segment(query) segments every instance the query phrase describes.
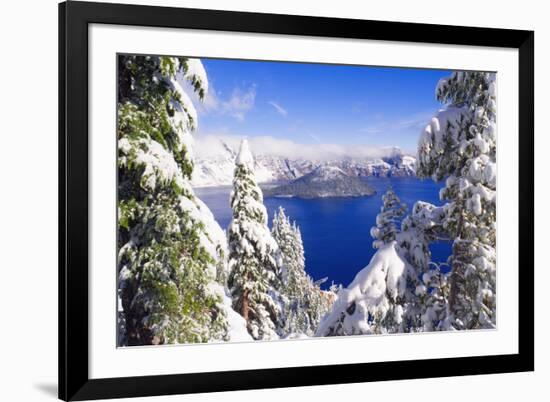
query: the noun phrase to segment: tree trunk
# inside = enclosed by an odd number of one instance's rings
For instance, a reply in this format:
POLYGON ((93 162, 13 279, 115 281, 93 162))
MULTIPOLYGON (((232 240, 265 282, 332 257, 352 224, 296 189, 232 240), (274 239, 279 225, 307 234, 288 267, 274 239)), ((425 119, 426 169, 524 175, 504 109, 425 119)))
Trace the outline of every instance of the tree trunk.
POLYGON ((242 298, 241 309, 241 314, 247 323, 248 323, 249 317, 249 302, 248 298, 249 296, 249 292, 247 289, 243 294, 242 298))
POLYGON ((456 307, 458 291, 458 282, 462 274, 463 265, 463 261, 462 261, 456 257, 463 255, 462 233, 463 227, 463 218, 464 210, 463 212, 462 201, 460 204, 460 213, 459 220, 457 226, 457 231, 455 239, 455 244, 453 248, 453 258, 451 270, 450 281, 450 288, 449 303, 450 311, 454 312, 456 307))

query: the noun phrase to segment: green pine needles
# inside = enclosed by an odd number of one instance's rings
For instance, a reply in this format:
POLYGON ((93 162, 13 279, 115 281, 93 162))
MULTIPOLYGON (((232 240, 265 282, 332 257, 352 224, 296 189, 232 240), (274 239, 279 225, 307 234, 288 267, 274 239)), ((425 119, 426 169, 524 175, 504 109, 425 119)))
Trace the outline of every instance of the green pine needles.
POLYGON ((448 105, 426 129, 419 143, 417 173, 419 177, 430 177, 437 181, 446 177, 446 184, 440 194, 442 201, 447 201, 443 226, 454 242, 450 261, 452 270, 449 280, 450 291, 447 323, 455 329, 496 328, 496 75, 492 73, 459 71, 453 73, 449 78, 441 80, 436 90, 437 99, 448 105))
POLYGON ((286 215, 283 208, 279 207, 273 218, 272 234, 280 249, 283 260, 282 281, 281 292, 284 296, 283 315, 285 320, 284 329, 286 336, 295 336, 302 334, 309 336, 314 335, 321 319, 330 307, 330 302, 324 292, 315 284, 310 276, 305 272, 305 262, 303 245, 300 230, 286 215))
POLYGON ((256 182, 254 172, 254 162, 246 141, 244 139, 237 157, 233 185, 233 190, 230 201, 233 212, 233 218, 228 229, 229 257, 229 270, 228 285, 232 296, 234 309, 242 315, 247 324, 247 329, 253 338, 265 340, 278 338, 281 326, 281 309, 277 292, 280 287, 280 274, 281 262, 280 251, 267 226, 267 212, 264 205, 262 192, 256 182))
POLYGON ((406 205, 402 203, 393 190, 390 188, 382 197, 383 204, 379 213, 376 218, 376 226, 371 228, 371 235, 374 239, 373 244, 373 248, 378 248, 395 240, 401 221, 407 211, 406 205))
POLYGON ((224 338, 227 328, 226 316, 221 306, 222 295, 210 285, 215 281, 217 267, 223 258, 223 249, 206 229, 208 223, 204 216, 203 206, 196 200, 189 183, 193 168, 191 132, 197 125, 196 111, 183 87, 187 81, 200 98, 204 98, 208 84, 200 61, 183 58, 144 56, 118 56, 118 123, 117 130, 118 152, 118 248, 119 296, 123 311, 120 318, 124 324, 119 335, 120 345, 137 345, 200 342, 224 338))

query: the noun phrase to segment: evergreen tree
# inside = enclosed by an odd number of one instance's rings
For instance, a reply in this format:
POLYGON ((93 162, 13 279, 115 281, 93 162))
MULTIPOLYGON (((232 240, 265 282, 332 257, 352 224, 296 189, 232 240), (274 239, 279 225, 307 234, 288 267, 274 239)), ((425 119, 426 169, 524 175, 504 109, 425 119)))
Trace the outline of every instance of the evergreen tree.
POLYGON ((327 304, 321 290, 305 272, 305 262, 303 245, 300 230, 286 215, 283 208, 279 206, 279 211, 274 214, 272 229, 272 234, 280 249, 283 260, 282 282, 281 293, 284 297, 284 305, 283 314, 285 321, 284 334, 295 336, 301 334, 312 336, 316 329, 322 316, 327 311, 327 304))
POLYGON ((403 321, 406 306, 417 299, 407 294, 412 285, 415 274, 415 270, 399 252, 400 247, 396 241, 400 235, 398 227, 399 221, 406 212, 406 208, 390 187, 382 198, 383 204, 376 218, 376 226, 371 228, 371 235, 374 239, 373 248, 378 249, 368 265, 357 274, 353 282, 346 288, 338 292, 338 300, 334 305, 331 312, 323 321, 317 333, 318 336, 331 336, 390 333, 403 332, 409 328, 409 324, 403 321))
POLYGON ((194 106, 182 86, 187 81, 202 99, 209 86, 200 60, 182 58, 120 55, 118 59, 118 119, 117 130, 118 152, 118 253, 119 293, 122 309, 120 321, 124 335, 119 336, 126 345, 202 342, 224 338, 227 330, 226 312, 221 304, 223 293, 213 288, 217 267, 224 264, 225 237, 208 210, 194 195, 189 183, 193 168, 191 131, 197 127, 197 116, 194 106))
POLYGON ((398 231, 398 225, 406 212, 406 206, 400 200, 391 188, 382 196, 383 205, 379 213, 376 218, 376 226, 371 228, 371 236, 375 239, 373 242, 373 248, 378 248, 395 240, 396 234, 398 231))
POLYGON ((437 181, 447 178, 440 195, 443 200, 447 201, 444 227, 454 240, 451 261, 449 308, 448 322, 456 329, 492 328, 496 326, 496 132, 496 77, 494 73, 474 72, 455 72, 448 78, 440 81, 436 90, 437 99, 447 106, 438 113, 426 128, 419 143, 417 176, 430 177, 437 181))
POLYGON ((444 329, 447 294, 446 287, 446 279, 439 266, 431 262, 431 254, 429 246, 433 241, 445 239, 445 232, 442 225, 445 215, 445 208, 436 206, 422 201, 417 201, 414 205, 410 214, 403 219, 401 230, 396 237, 399 252, 412 268, 406 273, 406 291, 403 298, 403 312, 401 328, 401 332, 414 332, 425 330, 444 329))
POLYGON ((334 336, 393 333, 402 331, 403 308, 406 295, 406 279, 412 269, 405 259, 397 252, 396 241, 380 246, 366 267, 359 271, 350 285, 338 291, 338 297, 329 313, 323 318, 315 336, 334 336))
POLYGON ((282 326, 280 306, 277 292, 280 287, 280 272, 281 260, 279 248, 272 236, 267 225, 267 213, 264 205, 262 192, 255 180, 254 167, 254 161, 246 140, 242 141, 236 161, 233 184, 233 189, 230 201, 232 209, 232 220, 228 229, 229 255, 229 271, 228 284, 233 300, 234 309, 246 319, 248 331, 255 340, 277 339, 279 330, 282 326))
MULTIPOLYGON (((323 336, 416 332, 426 330, 443 329, 446 324, 446 301, 448 297, 448 288, 446 284, 446 277, 437 266, 431 262, 430 243, 443 237, 442 221, 445 215, 445 208, 419 201, 414 205, 410 214, 403 219, 400 232, 395 227, 384 233, 392 233, 394 241, 375 243, 378 249, 367 267, 360 271, 350 285, 338 293, 338 299, 329 315, 323 321, 316 335, 323 336)), ((402 205, 393 195, 384 200, 393 200, 390 204, 398 208, 382 208, 382 212, 394 210, 402 212, 402 205)), ((383 214, 384 219, 377 218, 378 228, 384 229, 383 220, 394 222, 395 213, 383 214)))
POLYGON ((451 329, 449 318, 449 305, 448 303, 450 290, 448 278, 448 274, 442 271, 441 267, 447 264, 439 264, 431 263, 431 267, 421 277, 420 291, 418 291, 421 302, 421 316, 422 328, 424 331, 447 330, 451 329))

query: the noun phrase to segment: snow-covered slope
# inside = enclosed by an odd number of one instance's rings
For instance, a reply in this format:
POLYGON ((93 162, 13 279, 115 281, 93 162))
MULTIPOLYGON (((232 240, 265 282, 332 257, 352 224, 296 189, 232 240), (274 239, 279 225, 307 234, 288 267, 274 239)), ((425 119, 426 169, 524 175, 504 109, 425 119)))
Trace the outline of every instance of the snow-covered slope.
MULTIPOLYGON (((398 147, 385 151, 386 156, 378 157, 367 156, 363 158, 342 156, 338 158, 318 160, 310 158, 289 158, 278 155, 271 155, 269 149, 263 150, 252 150, 255 157, 255 176, 259 183, 277 182, 294 180, 307 174, 321 166, 337 167, 350 176, 415 176, 416 157, 404 154, 398 147)), ((195 166, 193 174, 192 185, 198 187, 228 185, 232 183, 236 150, 220 138, 217 143, 210 142, 204 146, 203 152, 198 152, 195 158, 195 166)), ((197 144, 200 151, 200 140, 197 144)))

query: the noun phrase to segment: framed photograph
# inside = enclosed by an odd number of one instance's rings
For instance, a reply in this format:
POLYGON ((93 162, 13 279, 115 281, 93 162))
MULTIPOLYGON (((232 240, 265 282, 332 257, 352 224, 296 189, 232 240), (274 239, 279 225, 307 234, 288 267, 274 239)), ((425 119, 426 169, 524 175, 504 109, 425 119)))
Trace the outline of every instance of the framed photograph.
POLYGON ((69 1, 59 5, 59 397, 65 401, 527 371, 534 370, 533 152, 534 124, 534 32, 526 31, 69 1))

